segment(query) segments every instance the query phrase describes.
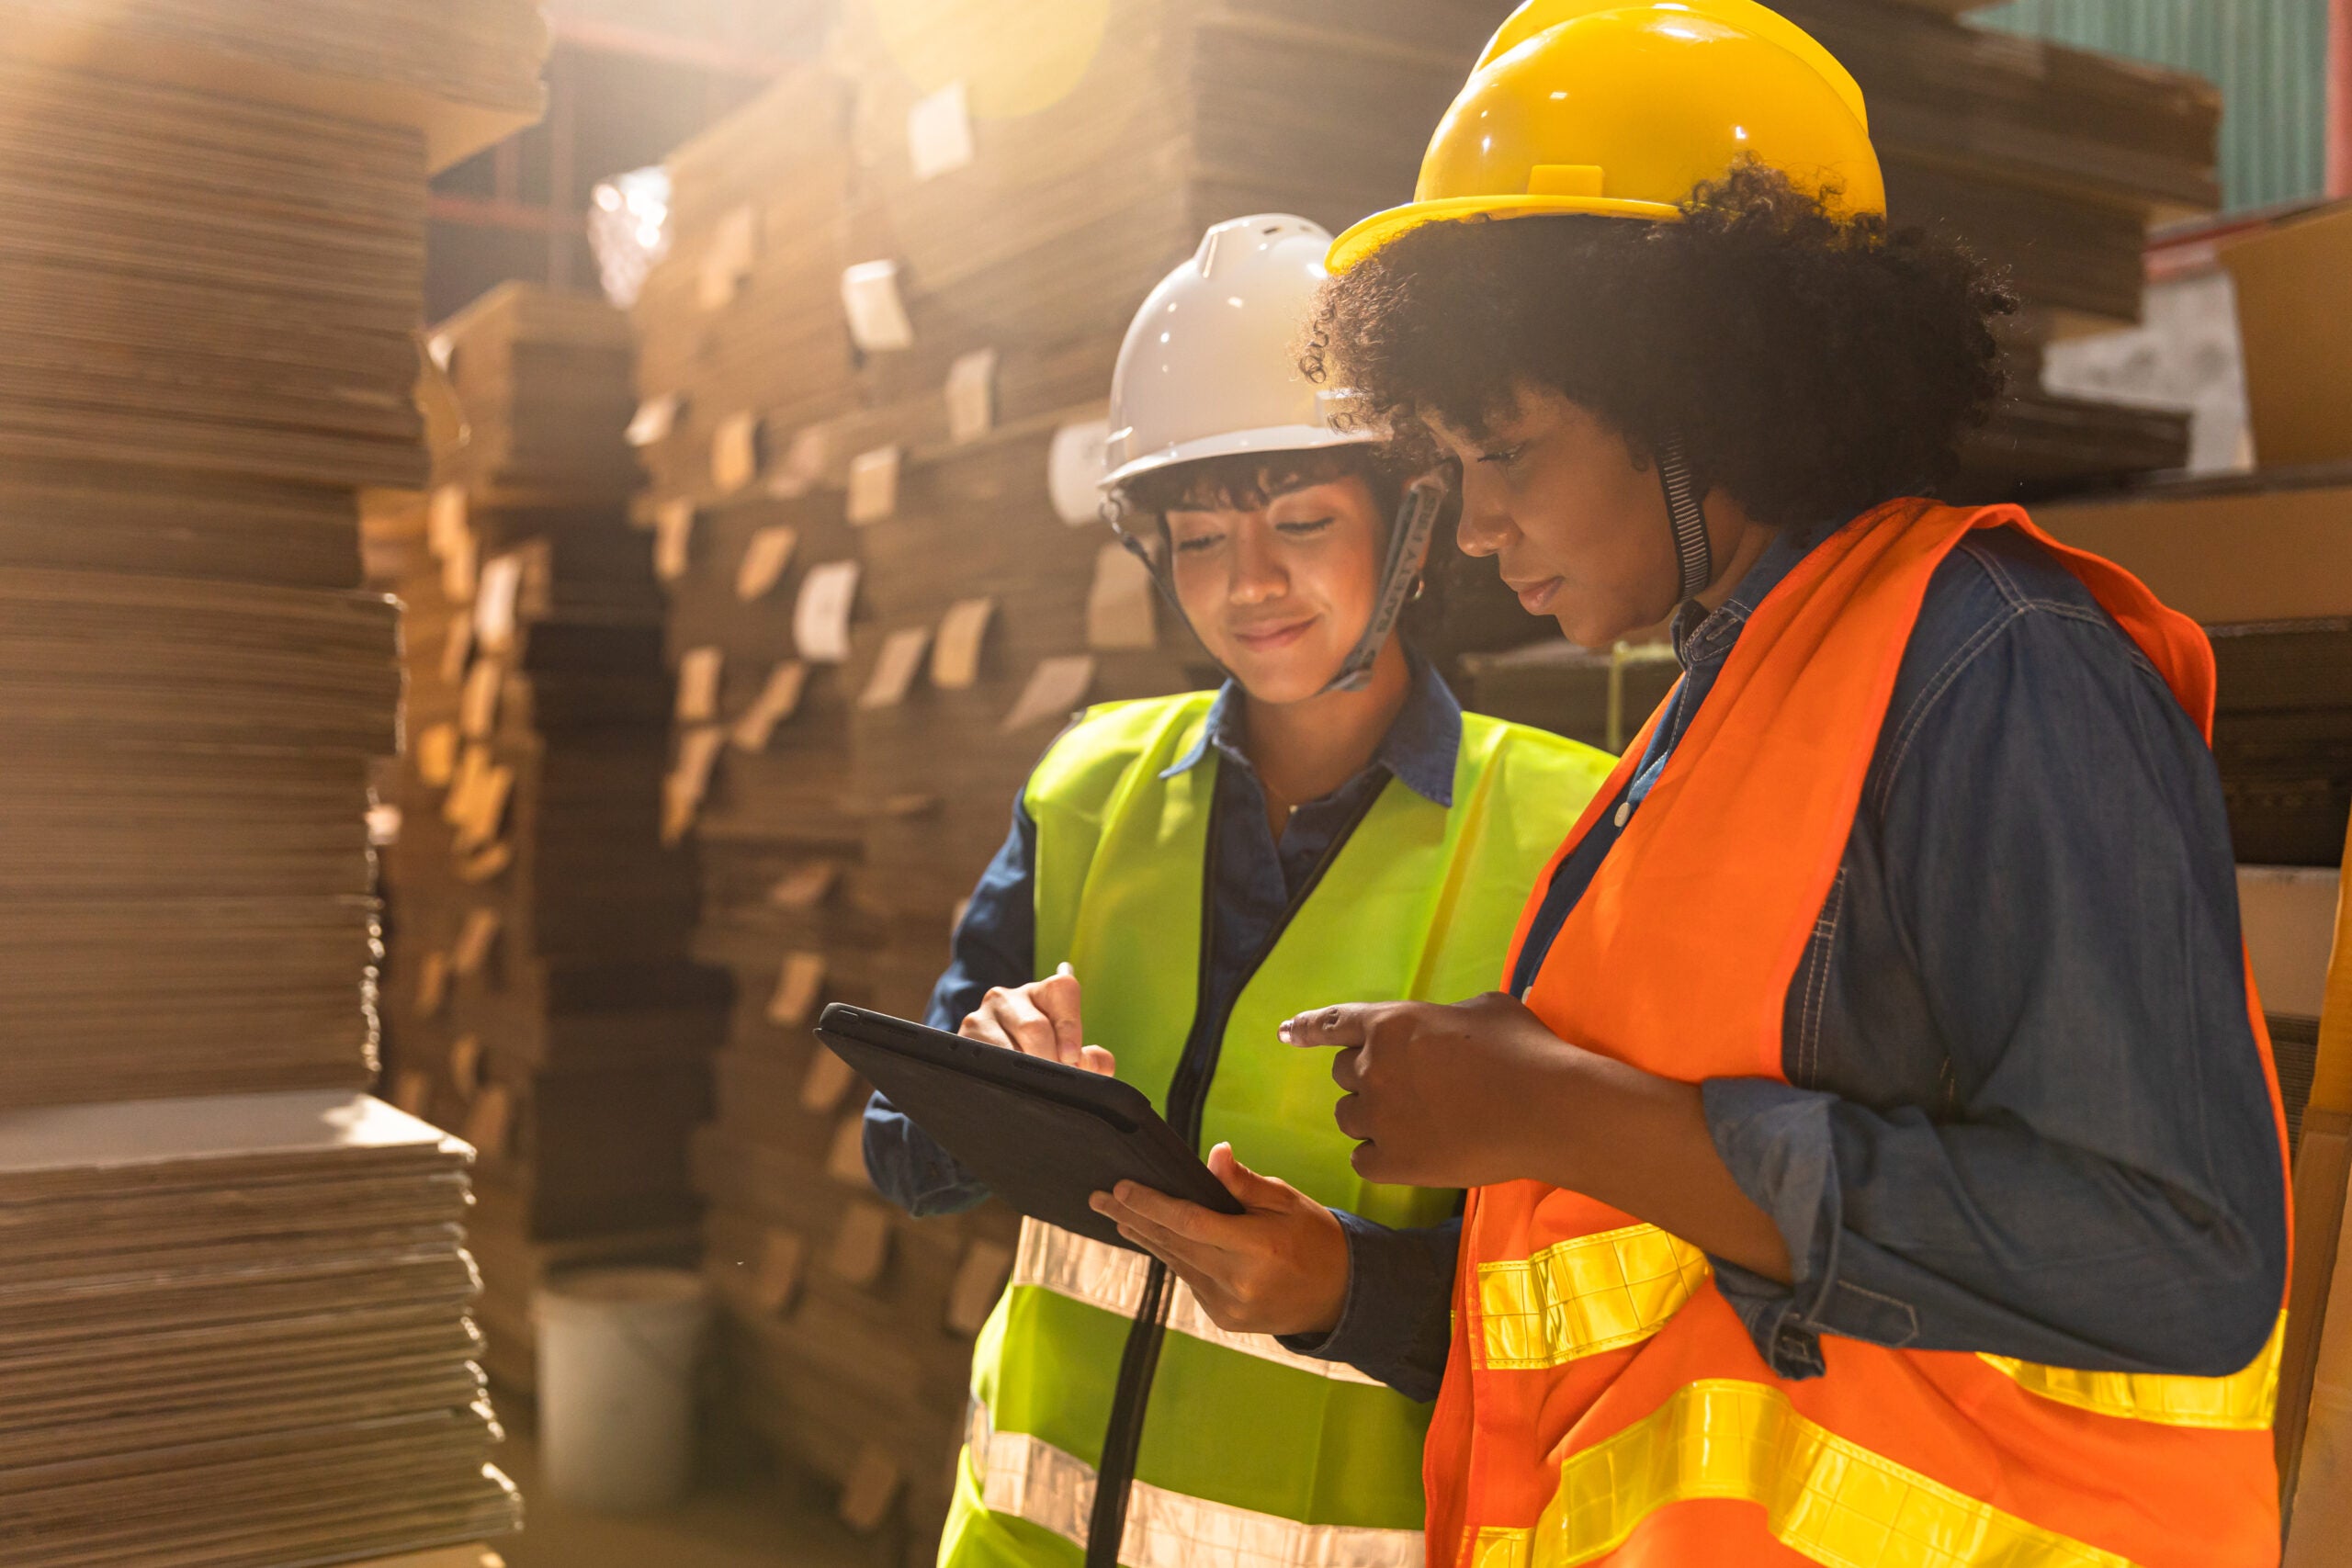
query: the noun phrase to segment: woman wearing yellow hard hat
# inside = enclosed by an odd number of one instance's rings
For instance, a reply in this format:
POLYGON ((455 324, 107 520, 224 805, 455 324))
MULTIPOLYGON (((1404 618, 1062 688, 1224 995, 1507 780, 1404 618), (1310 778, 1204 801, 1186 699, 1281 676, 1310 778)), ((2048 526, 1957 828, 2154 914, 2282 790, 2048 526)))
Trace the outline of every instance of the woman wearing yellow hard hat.
POLYGON ((1341 234, 1308 337, 1307 365, 1402 428, 1425 427, 1463 468, 1462 544, 1574 640, 1596 648, 1669 615, 1685 674, 1532 890, 1499 992, 1467 1002, 1335 1004, 1283 1026, 1294 1044, 1338 1046, 1339 1120, 1368 1179, 1472 1188, 1453 1294, 1453 1335, 1427 1455, 1430 1563, 2195 1565, 2271 1563, 2278 1553, 2270 1426, 2287 1253, 2283 1138, 2264 1028, 2243 958, 2227 825, 2209 748, 2213 663, 2202 635, 2113 564, 2055 546, 2017 507, 1956 508, 1924 501, 2001 386, 1991 320, 2011 307, 1997 277, 1956 247, 1888 227, 1861 96, 1846 72, 1799 28, 1747 0, 1626 5, 1532 0, 1507 23, 1435 135, 1415 201, 1341 234))

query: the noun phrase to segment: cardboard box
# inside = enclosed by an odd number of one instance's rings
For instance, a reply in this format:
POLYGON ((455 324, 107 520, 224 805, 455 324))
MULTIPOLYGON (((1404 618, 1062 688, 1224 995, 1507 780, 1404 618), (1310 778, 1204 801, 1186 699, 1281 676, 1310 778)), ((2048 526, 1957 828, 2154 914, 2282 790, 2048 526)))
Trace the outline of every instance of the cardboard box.
MULTIPOLYGON (((2352 464, 2327 472, 2290 476, 2257 474, 2031 509, 2033 520, 2063 543, 2107 557, 2134 573, 2166 604, 2209 626, 2352 616, 2352 464)), ((2352 403, 2346 403, 2344 417, 2352 423, 2352 403)))
POLYGON ((2352 201, 2346 200, 2283 221, 2223 245, 2218 255, 2234 282, 2256 457, 2266 466, 2352 459, 2352 402, 2342 395, 2352 379, 2352 201))

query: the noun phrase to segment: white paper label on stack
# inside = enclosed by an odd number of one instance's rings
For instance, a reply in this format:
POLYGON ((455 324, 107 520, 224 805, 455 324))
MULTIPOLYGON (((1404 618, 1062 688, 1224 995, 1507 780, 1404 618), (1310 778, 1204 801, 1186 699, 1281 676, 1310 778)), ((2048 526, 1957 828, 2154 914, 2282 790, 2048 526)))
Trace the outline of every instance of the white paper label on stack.
POLYGON ((993 615, 995 602, 991 597, 978 597, 956 602, 943 617, 933 656, 931 674, 933 684, 943 690, 967 690, 976 683, 986 634, 993 615))
POLYGON ((477 739, 488 738, 494 728, 503 682, 503 667, 498 660, 486 658, 477 661, 468 675, 461 693, 459 727, 465 738, 477 739))
POLYGON ((447 1060, 450 1080, 462 1097, 471 1099, 481 1087, 481 1072, 483 1050, 479 1034, 469 1034, 459 1037, 453 1044, 447 1060))
POLYGON ((765 1012, 769 1021, 785 1028, 796 1028, 810 1018, 822 993, 826 976, 826 961, 821 954, 803 951, 786 954, 780 970, 778 983, 765 1012))
POLYGON ((860 573, 860 563, 853 559, 823 563, 810 568, 804 576, 794 615, 794 639, 801 658, 811 662, 843 662, 850 655, 849 627, 860 573))
POLYGON ((707 723, 716 718, 724 650, 718 646, 705 646, 686 650, 680 658, 674 716, 681 725, 707 723))
POLYGON ((849 523, 863 525, 887 519, 895 513, 902 451, 894 444, 858 454, 850 464, 846 513, 849 523))
POLYGON ((694 502, 688 498, 675 498, 664 502, 655 515, 654 571, 662 581, 674 581, 687 571, 695 510, 694 502))
POLYGON ((1001 724, 1001 732, 1009 734, 1048 720, 1063 722, 1080 705, 1092 683, 1095 663, 1091 654, 1046 658, 1039 662, 1017 702, 1001 724))
POLYGON ((458 754, 458 735, 455 724, 444 721, 430 726, 418 734, 414 745, 416 767, 420 778, 428 787, 446 788, 454 776, 458 754))
POLYGON ((778 880, 768 894, 768 903, 776 908, 810 909, 822 903, 841 878, 842 868, 837 863, 819 860, 796 868, 778 880))
POLYGON ((707 726, 682 732, 676 762, 664 782, 662 842, 675 844, 693 823, 704 800, 723 739, 723 732, 716 726, 707 726))
POLYGON ((774 1226, 764 1233, 752 1276, 752 1289, 753 1301, 771 1314, 786 1312, 797 1296, 806 1248, 804 1239, 796 1232, 774 1226))
POLYGON ((430 553, 436 559, 445 559, 450 548, 466 536, 468 525, 468 498, 463 486, 455 483, 442 485, 434 491, 429 503, 427 540, 430 553))
POLYGON ((442 558, 442 585, 445 597, 454 604, 463 604, 470 602, 476 592, 478 545, 473 535, 469 531, 459 533, 442 558))
POLYGON ((853 342, 867 353, 902 350, 912 346, 913 333, 899 288, 899 266, 897 261, 885 259, 856 264, 843 269, 841 293, 853 342))
POLYGON ((972 351, 958 357, 952 366, 944 388, 950 441, 960 444, 977 440, 993 427, 995 421, 996 380, 1000 355, 994 347, 972 351))
POLYGON ((698 274, 697 301, 705 310, 716 310, 729 304, 735 297, 755 261, 758 232, 758 214, 754 208, 746 203, 729 211, 716 228, 702 258, 698 274))
POLYGON ((915 178, 922 182, 971 164, 976 153, 966 84, 959 79, 917 101, 909 111, 908 138, 910 159, 915 178))
POLYGON ((512 552, 494 558, 481 572, 475 603, 473 619, 475 641, 483 650, 501 653, 512 646, 515 634, 518 600, 523 579, 524 559, 520 554, 512 552))
POLYGON ((791 525, 774 525, 757 529, 748 543, 737 572, 735 590, 738 600, 747 603, 757 600, 772 591, 786 569, 797 546, 797 532, 791 525))
POLYGON ((436 950, 425 953, 420 964, 414 1002, 417 1012, 422 1016, 429 1018, 438 1013, 447 999, 449 971, 447 954, 436 950))
POLYGON ((1049 449, 1047 479, 1052 502, 1060 519, 1072 526, 1099 522, 1102 504, 1099 483, 1105 470, 1104 457, 1110 432, 1108 419, 1065 424, 1057 431, 1049 449))
POLYGON ((481 970, 493 949, 502 926, 502 916, 497 908, 485 907, 469 910, 451 951, 450 968, 459 976, 471 976, 481 970))
POLYGON ((473 625, 470 617, 456 616, 447 623, 439 674, 446 683, 455 683, 462 680, 473 646, 473 625))
POLYGON ((460 854, 479 849, 498 837, 515 779, 512 768, 501 764, 488 768, 470 795, 453 843, 460 854))
POLYGON ((722 421, 714 432, 711 449, 711 479, 720 495, 730 495, 747 487, 757 476, 759 466, 759 414, 751 411, 740 411, 722 421))
POLYGON ((781 462, 773 468, 763 488, 771 498, 789 500, 806 496, 823 478, 831 459, 831 437, 828 427, 820 424, 803 427, 795 433, 781 462))
POLYGON ((1157 645, 1155 613, 1156 588, 1149 569, 1123 544, 1114 540, 1099 547, 1087 607, 1088 644, 1096 650, 1151 649, 1157 645))
POLYGON ((892 632, 887 637, 876 666, 857 701, 860 709, 874 710, 894 706, 904 701, 922 666, 931 637, 930 626, 914 626, 892 632))
POLYGON ((631 446, 643 447, 657 444, 666 439, 673 428, 684 401, 681 393, 672 392, 647 399, 640 403, 625 433, 625 439, 631 446))
POLYGON ((738 718, 730 732, 733 742, 741 750, 756 753, 765 750, 775 728, 796 710, 806 683, 807 665, 798 660, 782 661, 774 666, 756 701, 738 718))

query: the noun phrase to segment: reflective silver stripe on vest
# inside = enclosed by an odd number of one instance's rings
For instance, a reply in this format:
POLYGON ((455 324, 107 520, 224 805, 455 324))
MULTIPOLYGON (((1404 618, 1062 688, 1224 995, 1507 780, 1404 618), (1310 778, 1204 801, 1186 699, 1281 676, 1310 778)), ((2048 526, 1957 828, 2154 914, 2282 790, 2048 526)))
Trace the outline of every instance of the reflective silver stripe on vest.
MULTIPOLYGON (((1149 1258, 1144 1254, 1112 1246, 1031 1219, 1023 1219, 1011 1286, 1034 1286, 1132 1319, 1140 1305, 1149 1258)), ((1174 1279, 1167 1324, 1171 1331, 1247 1355, 1327 1378, 1379 1387, 1383 1384, 1350 1366, 1289 1352, 1272 1336, 1231 1332, 1216 1326, 1183 1281, 1174 1279)))
MULTIPOLYGON (((1211 1501, 1134 1482, 1118 1560, 1126 1568, 1423 1568, 1424 1537, 1419 1531, 1304 1523, 1211 1501)), ((985 1405, 974 1399, 969 1406, 967 1441, 984 1506, 993 1512, 1016 1517, 1084 1547, 1095 1488, 1095 1470, 1074 1456, 1030 1435, 994 1432, 985 1405)))

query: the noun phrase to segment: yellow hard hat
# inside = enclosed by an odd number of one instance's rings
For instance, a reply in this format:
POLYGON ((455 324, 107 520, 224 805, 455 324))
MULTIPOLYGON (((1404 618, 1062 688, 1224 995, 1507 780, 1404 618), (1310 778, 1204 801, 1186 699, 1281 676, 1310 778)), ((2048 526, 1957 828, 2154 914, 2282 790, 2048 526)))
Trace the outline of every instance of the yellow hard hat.
POLYGON ((1786 174, 1807 190, 1836 189, 1840 211, 1883 213, 1885 198, 1861 93, 1846 68, 1802 28, 1752 0, 1526 0, 1499 28, 1430 141, 1412 203, 1363 219, 1338 237, 1328 256, 1329 270, 1340 273, 1412 227, 1482 214, 1498 218, 1573 212, 1671 220, 1694 187, 1725 175, 1743 155, 1786 174))

